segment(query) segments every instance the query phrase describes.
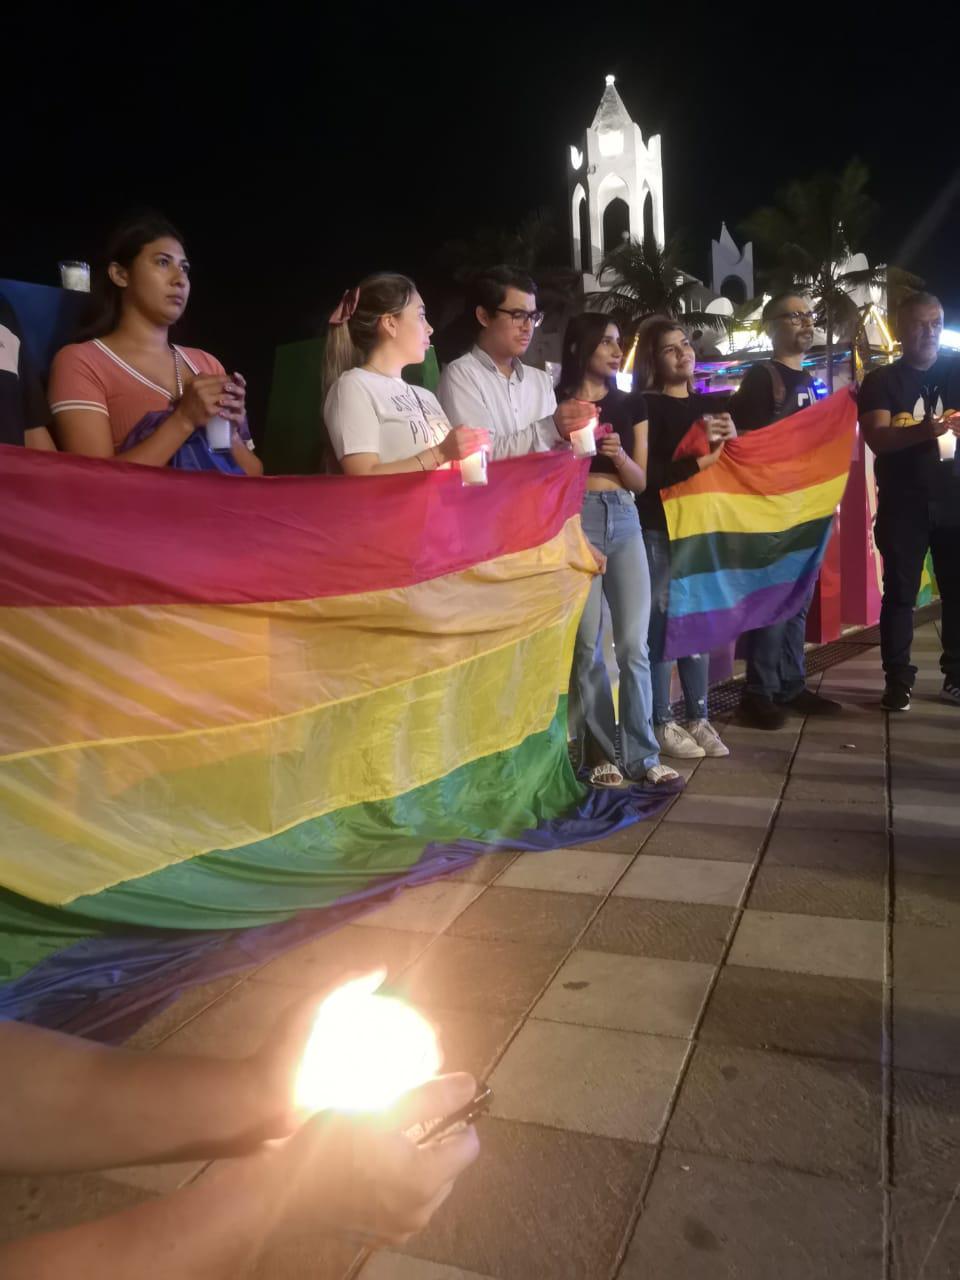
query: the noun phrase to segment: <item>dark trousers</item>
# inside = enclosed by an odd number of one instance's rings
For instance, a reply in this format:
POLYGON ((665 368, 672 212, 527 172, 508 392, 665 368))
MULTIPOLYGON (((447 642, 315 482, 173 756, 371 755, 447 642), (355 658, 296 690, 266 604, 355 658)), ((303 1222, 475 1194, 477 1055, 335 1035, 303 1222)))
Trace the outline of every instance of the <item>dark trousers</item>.
POLYGON ((930 550, 941 599, 943 651, 940 662, 941 670, 952 682, 960 684, 960 523, 948 523, 925 501, 885 503, 880 499, 875 531, 877 545, 883 557, 883 596, 880 619, 882 663, 886 678, 912 688, 917 670, 910 660, 913 631, 913 618, 926 552, 930 550))

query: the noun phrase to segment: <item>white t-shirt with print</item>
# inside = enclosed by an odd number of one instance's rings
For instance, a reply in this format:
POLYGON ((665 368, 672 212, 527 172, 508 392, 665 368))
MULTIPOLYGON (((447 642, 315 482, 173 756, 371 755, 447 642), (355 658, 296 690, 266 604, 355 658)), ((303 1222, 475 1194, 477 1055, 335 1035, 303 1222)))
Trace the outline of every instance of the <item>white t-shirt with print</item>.
POLYGON ((401 379, 355 367, 338 378, 328 392, 324 408, 324 420, 338 461, 348 454, 366 453, 377 454, 381 462, 388 463, 407 459, 441 442, 450 431, 450 424, 439 402, 432 393, 422 388, 410 386, 401 379))

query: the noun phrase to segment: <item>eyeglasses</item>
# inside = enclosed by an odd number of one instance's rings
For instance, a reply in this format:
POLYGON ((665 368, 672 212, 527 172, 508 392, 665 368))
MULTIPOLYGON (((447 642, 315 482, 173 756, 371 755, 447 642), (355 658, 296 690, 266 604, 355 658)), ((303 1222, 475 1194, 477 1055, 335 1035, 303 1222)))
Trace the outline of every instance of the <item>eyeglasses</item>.
POLYGON ((534 328, 538 328, 543 323, 544 313, 539 310, 530 311, 522 310, 508 310, 498 307, 495 311, 509 316, 515 326, 522 327, 528 323, 534 328))
POLYGON ((790 311, 792 312, 779 313, 774 319, 784 319, 797 326, 808 324, 812 326, 815 324, 815 317, 813 311, 790 311))

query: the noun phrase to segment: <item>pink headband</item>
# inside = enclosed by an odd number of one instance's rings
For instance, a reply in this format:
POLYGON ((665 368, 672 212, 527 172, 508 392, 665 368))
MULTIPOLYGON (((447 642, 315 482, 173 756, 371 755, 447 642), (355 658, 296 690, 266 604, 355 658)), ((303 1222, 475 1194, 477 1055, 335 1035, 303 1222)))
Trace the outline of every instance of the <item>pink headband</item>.
POLYGON ((355 287, 345 291, 338 305, 329 318, 329 324, 338 325, 348 322, 355 313, 359 299, 359 288, 355 287))

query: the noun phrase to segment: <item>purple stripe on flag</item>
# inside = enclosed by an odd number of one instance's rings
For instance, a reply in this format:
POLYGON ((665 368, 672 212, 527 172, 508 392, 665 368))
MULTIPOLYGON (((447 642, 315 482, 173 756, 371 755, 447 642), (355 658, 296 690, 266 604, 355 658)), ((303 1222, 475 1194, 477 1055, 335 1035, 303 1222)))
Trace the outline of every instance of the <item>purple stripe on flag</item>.
POLYGON ((711 651, 735 641, 742 632, 768 626, 795 616, 806 604, 820 568, 819 557, 817 563, 794 581, 761 588, 746 596, 729 609, 704 612, 668 618, 663 658, 670 659, 711 651))

